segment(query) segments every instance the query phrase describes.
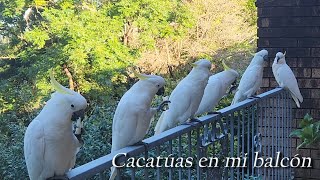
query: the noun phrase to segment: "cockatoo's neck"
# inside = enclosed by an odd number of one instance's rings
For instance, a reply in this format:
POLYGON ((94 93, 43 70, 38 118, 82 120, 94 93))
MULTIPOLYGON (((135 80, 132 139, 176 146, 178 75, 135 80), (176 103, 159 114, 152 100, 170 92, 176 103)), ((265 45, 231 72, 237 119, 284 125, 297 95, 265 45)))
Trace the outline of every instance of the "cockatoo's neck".
POLYGON ((129 93, 134 93, 133 97, 141 103, 146 104, 148 106, 150 106, 153 98, 155 95, 157 91, 157 89, 155 88, 149 88, 147 87, 151 85, 149 83, 138 81, 140 82, 135 83, 131 88, 129 93))
POLYGON ((186 78, 191 79, 194 81, 203 81, 204 79, 208 79, 209 75, 209 70, 202 68, 193 68, 186 78))
POLYGON ((258 56, 254 57, 254 58, 251 62, 249 66, 255 65, 258 66, 263 66, 264 62, 263 57, 259 56, 258 56))

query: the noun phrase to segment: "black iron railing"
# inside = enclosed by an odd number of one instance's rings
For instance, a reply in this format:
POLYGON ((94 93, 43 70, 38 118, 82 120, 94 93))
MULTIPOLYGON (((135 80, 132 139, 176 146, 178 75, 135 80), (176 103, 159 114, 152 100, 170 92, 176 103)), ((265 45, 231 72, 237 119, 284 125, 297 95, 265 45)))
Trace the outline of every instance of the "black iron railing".
POLYGON ((215 114, 208 115, 198 118, 202 122, 197 122, 181 125, 157 135, 144 140, 145 146, 129 146, 111 154, 107 155, 83 165, 72 170, 67 174, 70 180, 83 179, 106 179, 109 177, 113 159, 118 154, 116 161, 116 165, 124 165, 129 167, 119 168, 118 179, 213 179, 291 179, 291 168, 268 168, 260 167, 262 161, 257 161, 257 157, 265 159, 268 158, 287 157, 291 157, 291 142, 289 135, 291 131, 292 113, 292 101, 287 92, 280 88, 277 88, 247 100, 220 110, 215 114), (145 167, 132 168, 132 165, 137 166, 137 159, 139 164, 145 167), (164 166, 174 166, 174 168, 168 168, 164 166))

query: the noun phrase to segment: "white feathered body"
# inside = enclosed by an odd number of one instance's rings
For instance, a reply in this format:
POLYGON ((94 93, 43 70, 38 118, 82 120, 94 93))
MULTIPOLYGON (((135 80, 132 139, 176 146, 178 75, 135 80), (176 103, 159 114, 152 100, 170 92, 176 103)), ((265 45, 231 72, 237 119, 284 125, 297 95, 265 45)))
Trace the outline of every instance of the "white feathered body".
POLYGON ((272 70, 276 80, 280 87, 281 87, 289 91, 291 95, 297 106, 298 107, 300 107, 300 103, 304 102, 303 101, 303 98, 299 89, 297 81, 290 67, 286 64, 284 55, 280 52, 278 54, 277 52, 276 58, 272 66, 272 70), (279 60, 278 62, 277 58, 278 56, 279 60))
POLYGON ((126 146, 131 145, 138 142, 142 140, 147 133, 150 126, 151 120, 156 112, 156 108, 151 108, 151 103, 154 96, 156 92, 145 91, 142 84, 138 82, 131 87, 131 89, 126 92, 121 99, 118 105, 113 119, 112 134, 112 152, 122 148, 126 146))
POLYGON ((195 114, 198 115, 211 111, 218 103, 224 95, 226 95, 227 90, 230 86, 236 79, 239 76, 237 72, 231 69, 230 70, 226 70, 216 74, 209 77, 208 83, 206 86, 201 102, 197 111, 195 114))
POLYGON ((47 104, 37 117, 31 122, 26 131, 24 139, 24 150, 27 167, 30 179, 33 180, 43 180, 55 176, 63 176, 67 172, 75 165, 76 155, 81 145, 73 133, 71 117, 72 114, 68 113, 65 114, 56 112, 64 112, 64 109, 58 110, 62 108, 58 102, 48 101, 47 104), (55 108, 55 112, 51 111, 55 108))
POLYGON ((194 117, 195 113, 198 109, 206 86, 208 82, 209 74, 209 69, 201 68, 193 68, 191 72, 182 80, 178 84, 171 94, 169 98, 170 102, 168 110, 162 113, 159 119, 155 128, 155 134, 158 134, 175 126, 180 123, 186 122, 190 118, 194 117))
POLYGON ((264 60, 268 54, 269 53, 265 50, 260 50, 262 51, 257 52, 249 65, 242 76, 238 87, 236 93, 232 102, 232 104, 235 104, 248 98, 254 95, 259 89, 262 83, 263 73, 264 64, 264 60))

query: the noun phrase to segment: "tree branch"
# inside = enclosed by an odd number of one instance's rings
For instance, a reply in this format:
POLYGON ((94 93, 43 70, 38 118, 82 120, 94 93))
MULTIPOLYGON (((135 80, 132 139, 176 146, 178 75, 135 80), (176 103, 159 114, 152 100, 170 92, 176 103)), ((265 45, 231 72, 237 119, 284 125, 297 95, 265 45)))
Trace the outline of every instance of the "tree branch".
POLYGON ((72 90, 74 90, 74 83, 73 78, 69 70, 68 69, 67 64, 66 66, 64 63, 63 68, 66 74, 69 79, 69 88, 72 90))

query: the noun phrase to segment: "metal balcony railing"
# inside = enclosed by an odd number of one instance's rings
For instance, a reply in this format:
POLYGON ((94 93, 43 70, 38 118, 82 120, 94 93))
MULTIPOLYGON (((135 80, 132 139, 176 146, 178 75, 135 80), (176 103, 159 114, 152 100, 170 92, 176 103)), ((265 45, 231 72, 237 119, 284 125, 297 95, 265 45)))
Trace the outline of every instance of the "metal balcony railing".
POLYGON ((130 146, 122 149, 112 154, 107 155, 71 170, 67 175, 71 180, 82 179, 107 179, 110 174, 110 170, 114 156, 119 153, 126 153, 126 156, 118 156, 115 163, 130 166, 133 164, 132 157, 137 160, 140 157, 145 158, 146 162, 141 159, 140 164, 145 165, 149 162, 149 167, 143 167, 135 168, 129 167, 119 168, 117 179, 187 179, 232 179, 292 179, 291 168, 257 168, 261 165, 261 161, 255 163, 256 156, 265 159, 269 157, 276 159, 278 155, 282 157, 291 157, 291 140, 289 137, 292 125, 292 101, 290 96, 284 89, 278 88, 259 95, 256 97, 222 109, 216 114, 207 115, 199 118, 201 122, 195 122, 189 125, 181 125, 157 135, 144 140, 145 146, 130 146), (157 157, 164 158, 159 161, 158 165, 163 167, 151 167, 156 165, 157 157), (188 157, 192 164, 192 166, 186 162, 188 157), (165 165, 174 166, 176 168, 166 168, 165 165), (200 168, 199 161, 203 167, 200 168), (169 157, 166 162, 165 157, 169 157))

